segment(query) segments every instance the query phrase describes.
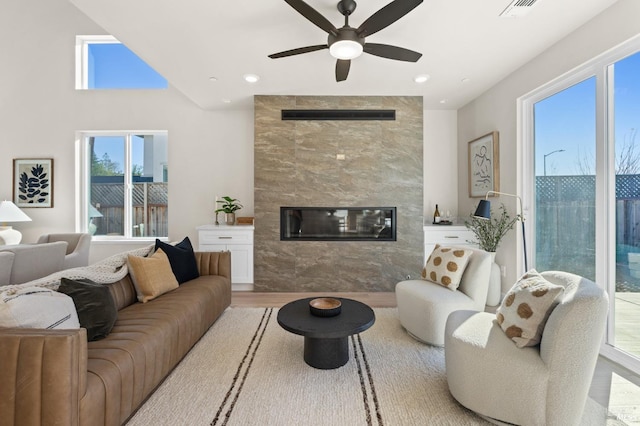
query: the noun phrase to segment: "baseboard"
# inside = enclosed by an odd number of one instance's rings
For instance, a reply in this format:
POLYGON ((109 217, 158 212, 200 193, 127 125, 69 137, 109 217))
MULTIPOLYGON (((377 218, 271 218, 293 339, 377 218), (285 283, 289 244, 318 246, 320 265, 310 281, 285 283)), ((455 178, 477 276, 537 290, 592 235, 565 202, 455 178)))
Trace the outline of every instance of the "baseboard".
POLYGON ((232 291, 253 291, 254 286, 253 283, 232 283, 232 291))

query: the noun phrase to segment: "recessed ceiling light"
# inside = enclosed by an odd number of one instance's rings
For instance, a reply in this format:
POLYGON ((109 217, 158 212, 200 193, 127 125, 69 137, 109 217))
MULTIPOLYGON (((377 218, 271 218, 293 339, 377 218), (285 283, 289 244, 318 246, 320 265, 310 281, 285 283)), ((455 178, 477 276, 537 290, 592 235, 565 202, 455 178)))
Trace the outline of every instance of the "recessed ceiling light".
POLYGON ((213 82, 217 81, 218 80, 217 77, 213 76, 209 77, 209 80, 213 82))
POLYGON ((440 100, 440 103, 443 104, 447 103, 447 99, 444 99, 440 100))
POLYGON ((231 102, 231 100, 229 99, 222 99, 221 101, 226 104, 232 103, 231 102))
POLYGON ((426 74, 421 74, 414 77, 414 81, 417 83, 423 83, 430 79, 430 75, 426 74))
POLYGON ((470 78, 463 78, 461 81, 461 83, 466 84, 464 83, 469 83, 471 81, 470 78))
POLYGON ((245 74, 243 77, 245 80, 246 81, 250 83, 255 83, 260 80, 259 76, 258 76, 254 74, 245 74))

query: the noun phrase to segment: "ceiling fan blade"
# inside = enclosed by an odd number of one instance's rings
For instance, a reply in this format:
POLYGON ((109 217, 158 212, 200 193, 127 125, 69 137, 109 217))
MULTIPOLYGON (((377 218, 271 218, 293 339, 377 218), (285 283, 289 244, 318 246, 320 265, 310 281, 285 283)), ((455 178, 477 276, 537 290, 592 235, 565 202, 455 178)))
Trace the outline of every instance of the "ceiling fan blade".
POLYGON ((322 45, 317 45, 309 46, 293 49, 272 54, 267 56, 273 59, 291 56, 301 54, 307 53, 329 48, 327 44, 322 45))
POLYGON ((422 54, 408 49, 390 45, 373 43, 365 43, 363 48, 364 52, 377 56, 390 59, 411 62, 417 62, 421 58, 422 54))
POLYGON ((349 73, 351 62, 350 60, 342 60, 338 59, 336 63, 336 80, 337 82, 344 81, 347 79, 349 73))
POLYGON ((357 34, 362 37, 366 37, 377 32, 393 23, 408 13, 420 4, 421 4, 423 0, 394 0, 376 12, 361 24, 356 31, 357 34))
POLYGON ((332 34, 337 35, 337 30, 335 26, 322 15, 302 0, 285 0, 286 4, 287 3, 302 15, 314 24, 326 32, 332 34))

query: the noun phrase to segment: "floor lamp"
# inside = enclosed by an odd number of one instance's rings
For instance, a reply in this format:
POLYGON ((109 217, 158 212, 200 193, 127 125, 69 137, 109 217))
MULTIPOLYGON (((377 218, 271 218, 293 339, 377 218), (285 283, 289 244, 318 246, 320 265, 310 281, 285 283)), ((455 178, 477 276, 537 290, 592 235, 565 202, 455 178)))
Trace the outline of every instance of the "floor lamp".
POLYGON ((0 226, 0 246, 3 240, 5 245, 14 245, 20 243, 22 235, 19 231, 14 229, 10 226, 6 226, 6 222, 20 222, 29 221, 33 220, 30 218, 17 207, 13 202, 4 200, 0 204, 0 222, 3 226, 0 226))
POLYGON ((491 219, 490 202, 487 198, 492 194, 514 197, 518 199, 521 213, 519 218, 522 224, 522 234, 523 242, 524 260, 525 272, 528 271, 526 240, 524 219, 524 213, 522 199, 518 195, 493 191, 488 191, 485 196, 485 199, 480 201, 476 210, 473 216, 482 219, 491 219))

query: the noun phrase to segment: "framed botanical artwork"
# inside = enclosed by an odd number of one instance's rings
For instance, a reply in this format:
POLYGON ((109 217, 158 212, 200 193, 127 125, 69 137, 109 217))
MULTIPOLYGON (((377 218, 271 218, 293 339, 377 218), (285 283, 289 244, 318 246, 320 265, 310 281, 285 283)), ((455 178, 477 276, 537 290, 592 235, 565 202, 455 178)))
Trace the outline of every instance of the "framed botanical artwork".
POLYGON ((46 208, 53 207, 53 159, 13 159, 13 202, 19 207, 42 207, 46 208))
POLYGON ((468 165, 469 197, 484 197, 488 191, 499 191, 499 134, 496 130, 469 142, 468 147, 468 165))

